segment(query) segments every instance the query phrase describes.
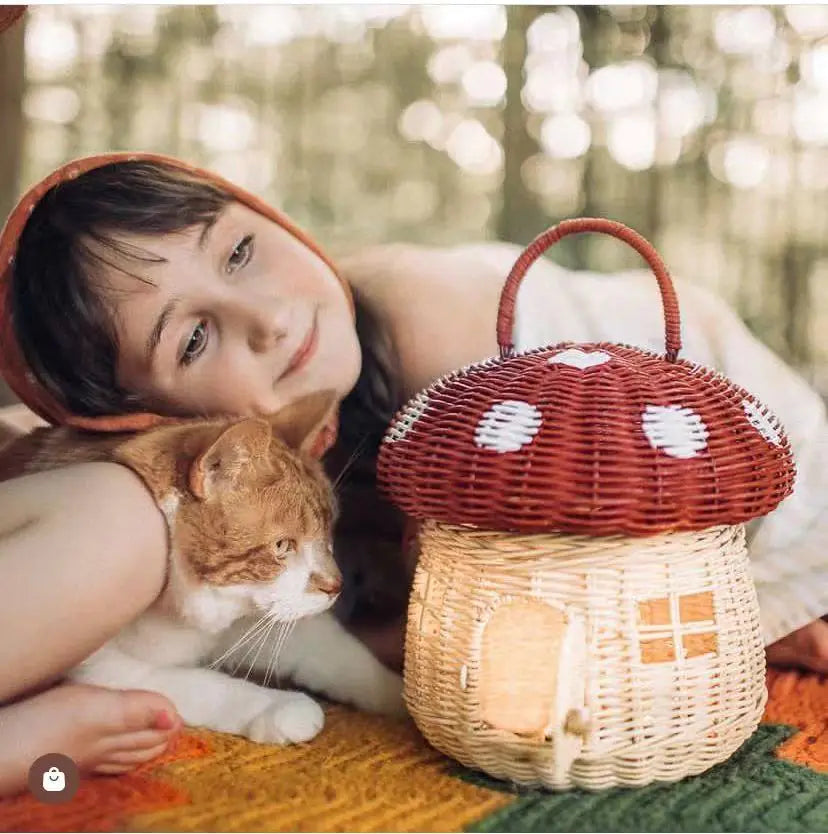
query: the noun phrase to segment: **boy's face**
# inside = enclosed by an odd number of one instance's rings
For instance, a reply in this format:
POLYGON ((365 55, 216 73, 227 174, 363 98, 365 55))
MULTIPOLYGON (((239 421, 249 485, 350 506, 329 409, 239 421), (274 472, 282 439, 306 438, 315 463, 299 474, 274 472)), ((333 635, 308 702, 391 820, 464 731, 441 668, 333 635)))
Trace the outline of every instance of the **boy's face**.
POLYGON ((103 276, 105 295, 113 306, 119 347, 118 380, 126 390, 141 395, 144 406, 165 413, 190 416, 223 414, 238 415, 273 413, 302 395, 329 388, 344 396, 356 382, 362 358, 347 298, 336 276, 321 259, 282 227, 239 203, 229 204, 211 228, 197 227, 164 236, 133 235, 122 240, 158 262, 129 260, 119 263, 108 250, 104 255, 112 265, 103 276))

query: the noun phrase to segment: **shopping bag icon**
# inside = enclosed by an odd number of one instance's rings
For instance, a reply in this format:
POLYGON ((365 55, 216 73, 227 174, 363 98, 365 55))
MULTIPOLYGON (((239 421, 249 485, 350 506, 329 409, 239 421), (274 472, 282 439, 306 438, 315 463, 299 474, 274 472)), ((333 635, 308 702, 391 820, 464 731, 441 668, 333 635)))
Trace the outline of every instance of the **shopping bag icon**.
POLYGON ((53 792, 62 792, 65 788, 66 781, 64 772, 53 766, 43 773, 42 786, 44 791, 53 792))

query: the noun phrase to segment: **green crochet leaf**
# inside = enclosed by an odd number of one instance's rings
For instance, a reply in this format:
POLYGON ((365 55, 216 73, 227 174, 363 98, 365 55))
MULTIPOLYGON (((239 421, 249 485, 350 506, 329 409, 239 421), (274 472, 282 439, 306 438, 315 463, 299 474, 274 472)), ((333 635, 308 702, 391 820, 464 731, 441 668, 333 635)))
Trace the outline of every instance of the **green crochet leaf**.
POLYGON ((457 772, 461 778, 487 788, 517 794, 514 802, 476 823, 466 830, 482 832, 746 832, 828 832, 828 775, 776 758, 774 750, 798 730, 784 725, 761 725, 753 736, 726 762, 701 775, 671 784, 659 784, 637 789, 616 789, 595 793, 578 789, 560 793, 521 789, 463 768, 457 772))

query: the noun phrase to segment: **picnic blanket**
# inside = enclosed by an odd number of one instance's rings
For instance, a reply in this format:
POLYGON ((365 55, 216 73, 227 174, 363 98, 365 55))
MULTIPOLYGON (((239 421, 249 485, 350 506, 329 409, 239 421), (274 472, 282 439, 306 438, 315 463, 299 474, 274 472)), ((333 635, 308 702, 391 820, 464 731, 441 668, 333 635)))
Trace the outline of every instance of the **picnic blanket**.
POLYGON ((654 831, 828 831, 828 677, 772 670, 768 675, 769 699, 762 726, 728 762, 680 783, 593 793, 577 790, 560 793, 518 789, 462 768, 428 746, 410 721, 393 721, 331 706, 325 730, 309 744, 283 748, 257 744, 238 737, 204 731, 186 732, 168 755, 125 776, 85 779, 73 800, 61 806, 44 806, 28 795, 0 802, 0 831, 423 831, 654 831))

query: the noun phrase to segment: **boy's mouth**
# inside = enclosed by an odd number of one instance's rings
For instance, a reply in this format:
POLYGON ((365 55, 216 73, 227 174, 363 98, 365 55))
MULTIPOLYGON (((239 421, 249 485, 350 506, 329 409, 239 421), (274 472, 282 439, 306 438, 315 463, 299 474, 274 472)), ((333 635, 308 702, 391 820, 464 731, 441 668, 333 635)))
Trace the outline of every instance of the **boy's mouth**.
POLYGON ((280 380, 285 378, 304 367, 315 352, 318 342, 318 310, 315 308, 311 324, 305 337, 291 358, 287 367, 280 377, 280 380))

